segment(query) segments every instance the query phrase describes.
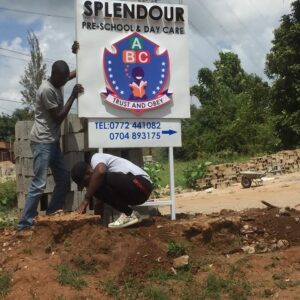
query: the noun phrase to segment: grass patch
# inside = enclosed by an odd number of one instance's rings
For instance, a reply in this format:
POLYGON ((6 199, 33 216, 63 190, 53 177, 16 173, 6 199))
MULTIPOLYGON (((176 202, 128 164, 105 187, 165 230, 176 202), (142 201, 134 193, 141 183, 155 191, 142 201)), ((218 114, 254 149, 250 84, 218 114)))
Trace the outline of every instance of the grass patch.
POLYGON ((65 251, 70 252, 72 249, 72 242, 70 240, 66 239, 64 242, 64 245, 63 243, 65 251))
POLYGON ((8 180, 8 181, 0 183, 0 211, 6 211, 16 207, 17 203, 16 183, 16 181, 14 180, 8 180))
POLYGON ((81 277, 81 273, 77 271, 71 269, 65 264, 61 264, 56 266, 56 270, 58 271, 59 275, 57 278, 58 282, 62 285, 64 286, 69 285, 75 289, 78 290, 82 289, 85 285, 86 287, 86 281, 81 277))
POLYGON ((216 259, 212 257, 204 257, 195 260, 194 263, 195 266, 199 267, 199 271, 202 272, 208 272, 210 269, 210 265, 214 264, 216 261, 216 259))
POLYGON ((79 256, 72 259, 72 261, 77 269, 78 269, 85 274, 92 275, 96 273, 97 271, 96 265, 95 261, 86 261, 81 257, 79 256))
POLYGON ((156 281, 162 283, 174 278, 175 276, 175 274, 170 273, 172 272, 167 272, 163 270, 159 269, 155 270, 151 270, 153 271, 149 272, 148 277, 151 280, 156 281))
POLYGON ((14 227, 17 225, 19 217, 18 214, 17 210, 13 210, 1 211, 0 209, 0 228, 13 227, 14 227))
POLYGON ((167 253, 172 256, 178 256, 183 255, 187 253, 186 248, 184 245, 177 243, 173 241, 172 241, 168 243, 167 248, 167 253))
POLYGON ((119 289, 121 294, 124 295, 126 300, 140 299, 140 295, 142 290, 143 290, 143 283, 140 281, 138 281, 133 278, 125 278, 122 280, 122 284, 119 289))
MULTIPOLYGON (((175 184, 176 188, 177 186, 186 187, 184 175, 184 170, 191 164, 196 161, 181 161, 175 160, 174 163, 174 174, 176 174, 175 179, 175 184)), ((170 184, 169 169, 169 162, 167 161, 163 161, 165 162, 161 162, 162 167, 160 171, 160 185, 164 187, 170 184)))
POLYGON ((6 272, 0 272, 0 296, 3 297, 7 294, 11 286, 11 282, 12 276, 10 273, 6 272))
POLYGON ((227 294, 231 300, 242 300, 247 299, 247 297, 251 292, 251 287, 249 283, 245 281, 239 280, 229 279, 225 279, 213 273, 209 273, 202 287, 202 290, 200 295, 200 299, 210 299, 219 300, 224 299, 223 294, 227 294))
POLYGON ((143 294, 148 298, 152 300, 167 300, 169 299, 166 293, 161 290, 160 289, 147 287, 143 290, 143 294))
POLYGON ((108 294, 108 295, 116 297, 119 294, 120 290, 118 285, 114 279, 109 278, 107 279, 102 280, 99 282, 102 290, 108 294))

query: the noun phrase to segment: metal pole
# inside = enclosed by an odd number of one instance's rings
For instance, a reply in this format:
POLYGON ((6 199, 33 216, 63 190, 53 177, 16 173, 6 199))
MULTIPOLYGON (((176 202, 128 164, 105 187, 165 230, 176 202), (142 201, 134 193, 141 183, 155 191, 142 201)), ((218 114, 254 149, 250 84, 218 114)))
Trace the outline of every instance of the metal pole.
POLYGON ((174 170, 174 160, 173 151, 173 147, 169 147, 169 159, 170 177, 170 190, 171 208, 171 220, 176 220, 176 206, 175 189, 174 170))

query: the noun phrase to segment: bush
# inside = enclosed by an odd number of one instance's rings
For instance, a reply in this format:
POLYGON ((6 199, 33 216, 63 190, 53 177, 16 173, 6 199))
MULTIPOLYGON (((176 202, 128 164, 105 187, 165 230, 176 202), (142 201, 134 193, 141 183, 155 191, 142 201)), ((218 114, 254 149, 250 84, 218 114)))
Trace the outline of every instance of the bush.
POLYGON ((161 188, 160 184, 161 178, 160 179, 160 174, 163 169, 162 165, 160 163, 156 162, 146 162, 144 166, 144 170, 147 172, 151 179, 153 186, 153 192, 156 197, 159 197, 159 191, 157 191, 161 188))
POLYGON ((209 162, 205 162, 207 163, 201 163, 193 164, 187 167, 183 172, 184 177, 186 186, 190 188, 196 189, 197 187, 197 180, 206 176, 207 174, 207 168, 211 163, 209 162))
POLYGON ((8 210, 13 208, 16 207, 17 203, 16 183, 16 181, 14 180, 10 180, 3 183, 0 183, 0 210, 8 210))

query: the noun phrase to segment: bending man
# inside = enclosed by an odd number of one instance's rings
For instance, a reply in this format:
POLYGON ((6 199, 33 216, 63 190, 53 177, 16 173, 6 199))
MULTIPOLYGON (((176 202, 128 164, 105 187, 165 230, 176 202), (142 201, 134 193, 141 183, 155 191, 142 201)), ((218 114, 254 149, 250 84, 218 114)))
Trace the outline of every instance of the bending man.
MULTIPOLYGON (((88 205, 94 196, 98 200, 111 206, 122 213, 116 221, 109 224, 108 227, 113 228, 123 228, 140 222, 141 218, 139 214, 133 210, 130 206, 135 205, 139 205, 147 201, 153 189, 149 175, 142 169, 129 161, 125 159, 108 154, 103 154, 97 153, 92 156, 90 165, 84 162, 80 162, 74 165, 71 171, 71 176, 74 182, 76 182, 80 191, 85 186, 87 189, 85 198, 78 208, 79 213, 84 213, 88 205)), ((103 215, 103 205, 102 207, 102 217, 103 215)))

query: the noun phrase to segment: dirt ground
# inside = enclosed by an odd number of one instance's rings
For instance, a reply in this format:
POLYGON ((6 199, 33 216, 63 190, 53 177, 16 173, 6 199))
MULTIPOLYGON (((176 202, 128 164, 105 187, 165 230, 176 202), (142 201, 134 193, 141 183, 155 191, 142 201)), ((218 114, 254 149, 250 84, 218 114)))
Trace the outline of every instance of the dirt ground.
MULTIPOLYGON (((264 178, 263 186, 256 186, 254 183, 250 188, 246 189, 242 188, 241 184, 239 183, 229 187, 220 189, 215 189, 208 193, 207 191, 192 192, 176 195, 177 206, 177 213, 209 213, 226 209, 241 210, 249 208, 261 208, 265 207, 261 202, 262 200, 269 201, 276 206, 283 207, 287 206, 294 207, 298 205, 300 210, 300 173, 294 173, 290 174, 278 175, 264 178)), ((160 209, 163 214, 171 213, 166 206, 160 209)))
MULTIPOLYGON (((263 186, 247 189, 243 189, 238 185, 209 193, 203 191, 177 195, 177 220, 171 222, 169 216, 154 217, 146 219, 137 226, 119 230, 106 228, 101 225, 97 216, 72 213, 49 217, 40 217, 33 231, 21 236, 13 228, 0 229, 0 299, 89 299, 267 299, 300 299, 300 213, 299 184, 300 174, 292 174, 265 181, 263 186), (269 208, 261 204, 261 199, 279 207, 269 208)), ((168 213, 168 208, 161 208, 162 213, 168 213)))

